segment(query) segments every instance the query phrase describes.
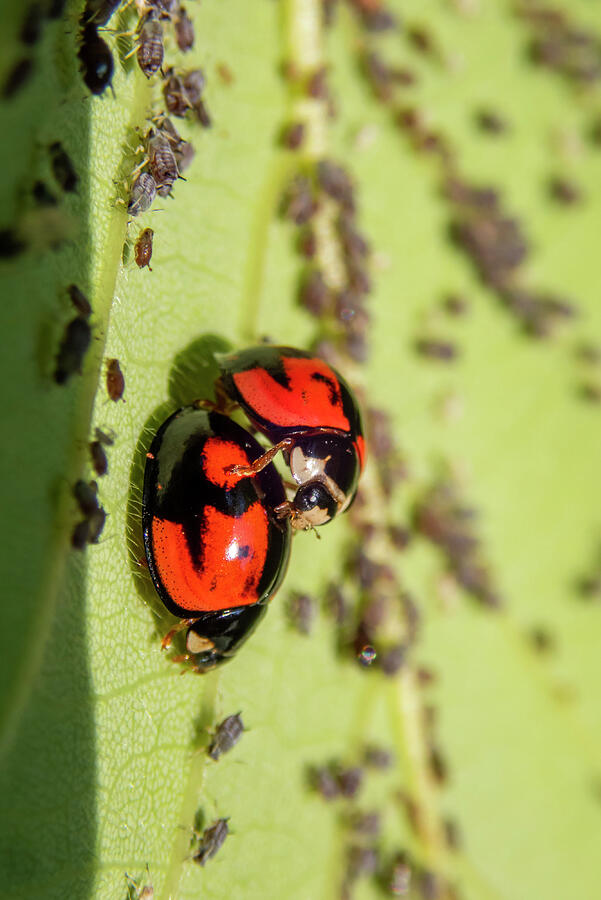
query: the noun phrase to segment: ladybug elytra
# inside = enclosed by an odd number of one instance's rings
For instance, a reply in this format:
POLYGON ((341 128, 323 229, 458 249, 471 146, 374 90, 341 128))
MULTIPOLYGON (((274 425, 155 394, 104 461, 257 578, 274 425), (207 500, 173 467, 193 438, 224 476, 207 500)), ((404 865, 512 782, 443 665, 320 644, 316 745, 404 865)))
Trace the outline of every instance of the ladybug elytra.
POLYGON ((189 406, 177 410, 160 427, 148 451, 144 482, 142 523, 145 549, 152 581, 165 607, 182 620, 167 636, 162 645, 168 646, 174 633, 187 627, 186 654, 182 659, 192 660, 201 672, 229 659, 254 629, 266 611, 267 602, 281 584, 290 553, 290 528, 288 522, 277 519, 273 509, 286 500, 283 485, 274 465, 268 465, 252 477, 230 471, 232 465, 250 466, 265 452, 255 439, 228 417, 189 406))
POLYGON ((293 529, 305 529, 324 524, 349 507, 356 493, 359 476, 365 461, 365 447, 360 411, 353 394, 341 375, 321 359, 307 352, 284 346, 264 345, 217 357, 221 372, 216 395, 223 393, 242 408, 254 427, 264 434, 274 445, 250 467, 236 467, 237 473, 256 474, 281 450, 298 487, 293 501, 286 500, 276 508, 277 516, 290 518, 293 529))

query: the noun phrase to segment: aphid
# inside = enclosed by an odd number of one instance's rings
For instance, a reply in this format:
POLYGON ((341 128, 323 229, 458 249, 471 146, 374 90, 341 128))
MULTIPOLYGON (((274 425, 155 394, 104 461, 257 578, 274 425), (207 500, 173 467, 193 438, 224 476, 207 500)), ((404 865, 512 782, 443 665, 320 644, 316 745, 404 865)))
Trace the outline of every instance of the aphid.
POLYGON ((228 819, 224 818, 219 818, 211 826, 205 829, 202 835, 199 846, 192 856, 193 860, 201 866, 205 865, 207 861, 215 855, 224 843, 229 833, 228 823, 228 819))
POLYGON ((150 261, 152 257, 153 247, 153 239, 154 231, 150 228, 145 228, 139 236, 136 242, 134 250, 135 262, 139 268, 148 267, 151 272, 150 261))
POLYGON ((182 5, 176 15, 174 21, 174 27, 177 45, 182 52, 187 52, 193 47, 195 38, 194 27, 193 23, 182 5))
POLYGON ((92 461, 92 465, 96 474, 100 477, 106 475, 108 471, 108 459, 104 447, 113 445, 114 441, 114 437, 105 433, 100 428, 95 428, 95 440, 89 443, 90 453, 92 461))
POLYGON ((552 177, 549 182, 549 192, 551 197, 557 202, 565 206, 577 205, 582 199, 582 191, 576 184, 562 177, 552 177))
POLYGON ((308 769, 308 777, 309 785, 316 791, 326 800, 331 800, 340 795, 340 787, 336 777, 330 767, 323 766, 319 767, 315 766, 308 769))
POLYGON ((476 112, 475 119, 477 125, 479 129, 490 134, 496 135, 505 134, 508 130, 508 122, 498 113, 489 109, 481 109, 476 112))
POLYGON ((41 207, 53 207, 57 205, 57 199, 44 182, 40 180, 36 180, 33 185, 32 190, 32 196, 37 205, 41 207))
POLYGON ((205 85, 205 76, 201 69, 187 71, 183 76, 183 82, 185 91, 201 125, 206 128, 211 127, 212 122, 210 116, 202 98, 205 85))
POLYGON ((438 783, 442 783, 446 782, 448 778, 448 767, 445 759, 439 747, 433 744, 431 744, 429 748, 429 763, 432 774, 438 783))
POLYGON ((336 770, 336 779, 338 783, 340 794, 349 799, 354 799, 359 792, 363 782, 363 772, 361 768, 357 766, 345 769, 341 768, 336 770))
POLYGON ((37 43, 40 38, 41 34, 44 16, 40 2, 33 2, 28 8, 19 33, 19 38, 21 42, 27 46, 32 46, 37 43))
POLYGON ((320 186, 327 194, 337 201, 346 212, 351 213, 355 212, 354 189, 351 181, 346 171, 340 166, 328 160, 320 160, 317 166, 317 175, 320 186))
POLYGON ((539 653, 544 654, 552 652, 556 649, 556 642, 552 633, 547 629, 541 626, 536 626, 531 628, 527 635, 534 650, 539 653))
POLYGON ((460 828, 458 823, 455 819, 447 818, 443 823, 448 846, 452 849, 455 850, 461 849, 463 841, 460 828))
POLYGON ((367 837, 375 838, 379 836, 381 829, 382 822, 380 813, 376 811, 371 812, 357 812, 351 815, 349 824, 354 831, 367 837))
POLYGON ((366 766, 381 770, 385 770, 391 767, 394 759, 392 752, 380 746, 370 744, 365 746, 363 753, 363 761, 366 766))
POLYGON ((223 62, 219 62, 216 67, 217 72, 223 84, 228 86, 232 84, 234 80, 233 74, 231 70, 227 64, 223 62))
POLYGON ((445 310, 449 315, 456 316, 463 316, 469 312, 469 301, 463 296, 459 294, 448 294, 444 300, 444 306, 445 310))
POLYGON ((107 392, 111 400, 116 402, 122 398, 125 387, 124 377, 118 359, 114 358, 107 359, 106 374, 106 382, 107 392))
POLYGON ((399 525, 390 525, 388 528, 388 535, 391 542, 396 549, 402 550, 407 547, 411 540, 411 533, 406 527, 399 525))
POLYGON ((313 598, 304 593, 293 593, 288 600, 286 611, 288 619, 292 626, 301 634, 308 635, 310 634, 315 614, 315 606, 313 598))
POLYGON ((225 753, 229 752, 239 741, 244 731, 244 727, 240 713, 230 716, 223 720, 218 726, 213 739, 208 750, 208 754, 212 759, 217 760, 225 753))
POLYGON ((9 72, 2 88, 2 98, 7 100, 11 98, 22 89, 30 78, 33 72, 33 60, 27 57, 24 57, 16 62, 9 72))
POLYGON ((80 289, 74 284, 68 286, 67 291, 74 307, 80 315, 85 318, 89 318, 92 313, 92 308, 90 302, 80 289))
POLYGON ((66 328, 58 351, 54 378, 57 384, 64 384, 75 373, 81 374, 83 360, 91 341, 91 329, 86 317, 80 315, 69 322, 66 328))
POLYGON ((451 362, 457 357, 458 353, 456 346, 450 342, 430 339, 420 339, 416 341, 415 347, 418 353, 423 356, 445 362, 451 362))
POLYGON ((60 142, 56 141, 50 145, 51 166, 55 179, 64 191, 69 192, 76 192, 78 181, 78 176, 74 168, 73 163, 60 142))
POLYGON ((308 312, 317 317, 323 316, 327 311, 331 309, 332 297, 320 270, 316 269, 309 273, 302 283, 299 292, 299 299, 301 304, 308 312))
POLYGON ((306 176, 298 175, 292 181, 288 187, 284 196, 282 204, 282 211, 284 215, 298 225, 304 225, 312 218, 319 208, 319 205, 313 194, 312 184, 306 176))
POLYGON ((174 156, 175 156, 179 172, 182 173, 188 169, 195 157, 195 150, 193 145, 189 142, 183 140, 174 151, 174 156))
POLYGON ((151 12, 141 24, 138 38, 137 59, 140 69, 148 79, 159 70, 162 64, 164 56, 163 27, 151 12))
POLYGON ((348 859, 346 877, 351 882, 356 880, 360 877, 365 877, 371 875, 376 871, 378 864, 378 853, 376 848, 362 845, 352 845, 348 851, 348 859))
POLYGON ((0 229, 0 258, 7 259, 12 258, 20 254, 25 248, 25 242, 20 238, 15 230, 10 228, 0 229))
POLYGON ((305 134, 305 125, 301 122, 295 122, 288 125, 285 128, 282 135, 282 143, 284 147, 291 150, 295 150, 300 148, 303 142, 305 134))
POLYGON ((177 163, 169 142, 162 134, 153 129, 150 133, 147 144, 148 150, 148 161, 152 176, 156 185, 156 192, 163 197, 169 195, 173 185, 179 175, 177 163))
POLYGON ((139 215, 147 211, 154 201, 157 191, 157 186, 155 180, 151 174, 142 171, 138 176, 134 182, 131 189, 128 205, 128 213, 133 216, 139 215))
POLYGON ((72 535, 72 544, 77 549, 83 549, 86 543, 97 543, 104 526, 106 517, 105 509, 99 505, 97 497, 97 486, 95 482, 86 482, 80 479, 76 483, 73 490, 74 496, 85 519, 76 525, 72 535))
POLYGON ((598 365, 601 361, 601 345, 589 342, 583 342, 576 349, 577 356, 584 362, 593 365, 598 365))
POLYGON ((297 246, 299 252, 305 257, 309 259, 313 259, 317 251, 317 239, 315 233, 311 227, 309 227, 300 234, 297 246))
POLYGON ((163 93, 167 109, 170 114, 180 118, 184 117, 189 109, 191 109, 193 105, 185 89, 182 77, 170 69, 163 84, 163 93))
POLYGON ((93 94, 98 95, 102 94, 107 87, 111 85, 114 72, 114 61, 110 49, 104 40, 98 35, 96 26, 92 23, 86 23, 83 28, 81 34, 81 42, 78 53, 81 65, 84 83, 93 94))

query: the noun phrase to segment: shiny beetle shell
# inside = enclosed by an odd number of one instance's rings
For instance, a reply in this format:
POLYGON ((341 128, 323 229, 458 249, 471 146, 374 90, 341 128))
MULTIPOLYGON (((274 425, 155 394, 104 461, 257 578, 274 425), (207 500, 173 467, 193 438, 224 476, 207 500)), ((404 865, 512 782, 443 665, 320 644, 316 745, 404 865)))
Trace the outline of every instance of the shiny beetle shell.
POLYGON ((360 411, 354 395, 340 374, 321 359, 308 352, 288 347, 264 345, 219 357, 221 384, 226 394, 240 405, 252 423, 275 444, 286 440, 288 446, 283 449, 293 477, 299 488, 290 509, 295 527, 304 528, 323 524, 349 507, 356 493, 359 476, 365 461, 365 446, 360 411))
POLYGON ((254 477, 240 476, 227 471, 231 465, 249 465, 262 455, 264 449, 241 427, 223 415, 184 406, 162 423, 148 451, 144 482, 142 523, 145 549, 152 581, 165 607, 177 617, 196 620, 187 631, 186 648, 200 668, 208 668, 228 658, 249 635, 267 609, 265 605, 279 586, 286 571, 290 549, 290 525, 276 519, 272 508, 286 499, 282 483, 272 464, 254 477))

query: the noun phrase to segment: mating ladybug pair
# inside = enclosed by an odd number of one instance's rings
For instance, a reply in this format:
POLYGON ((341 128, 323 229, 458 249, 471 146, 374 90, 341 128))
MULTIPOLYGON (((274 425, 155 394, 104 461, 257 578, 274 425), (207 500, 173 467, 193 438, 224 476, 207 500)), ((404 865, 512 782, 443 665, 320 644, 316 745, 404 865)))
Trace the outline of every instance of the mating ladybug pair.
POLYGON ((339 374, 319 358, 294 348, 264 345, 217 358, 221 373, 216 384, 217 402, 203 401, 176 411, 160 427, 147 454, 143 498, 143 533, 148 566, 156 589, 166 609, 183 620, 163 639, 167 647, 175 633, 186 628, 186 654, 178 659, 193 661, 197 670, 204 671, 230 658, 258 624, 286 572, 292 531, 322 525, 348 508, 354 497, 365 456, 360 412, 351 390, 339 374), (273 443, 267 451, 252 435, 225 414, 239 405, 253 425, 273 443), (293 499, 287 500, 284 485, 272 461, 280 450, 298 487, 293 499))

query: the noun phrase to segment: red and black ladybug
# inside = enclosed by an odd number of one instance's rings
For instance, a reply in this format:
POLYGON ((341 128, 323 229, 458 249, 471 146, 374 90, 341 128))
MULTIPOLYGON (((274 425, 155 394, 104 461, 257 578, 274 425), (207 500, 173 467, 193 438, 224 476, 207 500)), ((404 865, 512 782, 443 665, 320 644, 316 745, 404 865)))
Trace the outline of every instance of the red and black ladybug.
POLYGON ((192 660, 201 672, 229 659, 256 627, 284 576, 289 557, 291 534, 289 522, 278 518, 274 511, 285 502, 284 486, 274 466, 267 464, 251 477, 231 470, 238 465, 245 470, 264 454, 264 449, 249 433, 226 416, 189 406, 177 410, 161 425, 148 451, 144 482, 142 519, 145 550, 152 579, 165 608, 183 620, 164 639, 163 646, 168 646, 174 633, 187 627, 186 655, 178 659, 192 660))
POLYGON ((284 346, 262 345, 227 355, 216 355, 221 374, 216 386, 218 400, 225 395, 243 409, 253 425, 275 445, 258 458, 252 466, 235 466, 232 471, 248 475, 259 473, 281 450, 298 487, 294 500, 281 502, 274 508, 278 517, 290 519, 293 528, 305 529, 324 524, 348 508, 356 493, 359 476, 365 461, 365 447, 360 411, 353 393, 340 374, 321 359, 308 352, 284 346))

